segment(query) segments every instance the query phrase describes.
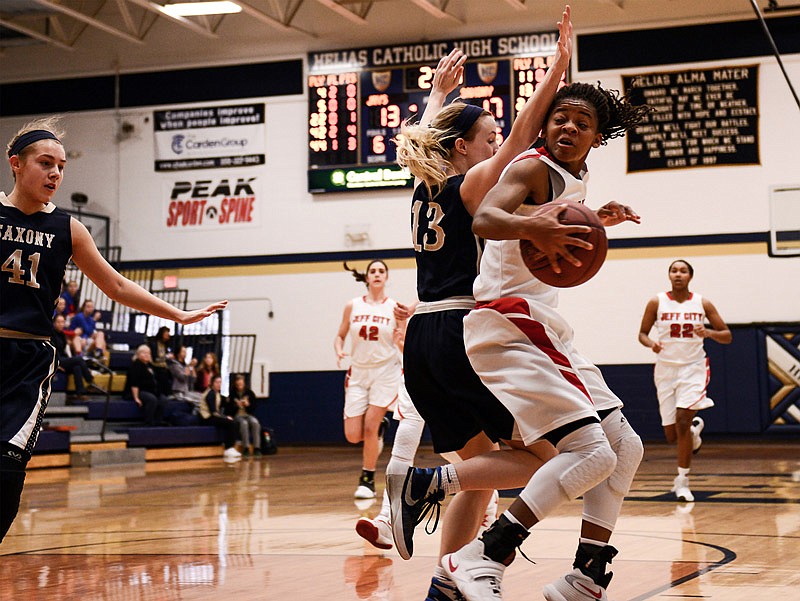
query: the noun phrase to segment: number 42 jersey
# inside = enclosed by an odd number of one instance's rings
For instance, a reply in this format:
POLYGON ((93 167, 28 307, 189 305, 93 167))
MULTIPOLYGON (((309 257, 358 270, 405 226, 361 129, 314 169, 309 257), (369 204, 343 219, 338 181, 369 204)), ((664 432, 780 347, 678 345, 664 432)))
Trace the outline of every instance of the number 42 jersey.
POLYGON ((55 302, 60 293, 66 266, 72 255, 72 243, 69 214, 49 203, 36 213, 27 215, 12 205, 4 193, 0 191, 0 328, 46 337, 50 337, 55 302))

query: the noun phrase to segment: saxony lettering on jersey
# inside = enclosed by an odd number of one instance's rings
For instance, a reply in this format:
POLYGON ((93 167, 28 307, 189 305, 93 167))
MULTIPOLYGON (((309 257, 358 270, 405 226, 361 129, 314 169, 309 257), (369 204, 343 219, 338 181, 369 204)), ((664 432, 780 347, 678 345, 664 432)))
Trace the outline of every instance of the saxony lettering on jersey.
POLYGON ((5 225, 0 222, 0 239, 15 242, 41 247, 52 248, 52 242, 55 237, 55 234, 40 231, 18 226, 5 225))

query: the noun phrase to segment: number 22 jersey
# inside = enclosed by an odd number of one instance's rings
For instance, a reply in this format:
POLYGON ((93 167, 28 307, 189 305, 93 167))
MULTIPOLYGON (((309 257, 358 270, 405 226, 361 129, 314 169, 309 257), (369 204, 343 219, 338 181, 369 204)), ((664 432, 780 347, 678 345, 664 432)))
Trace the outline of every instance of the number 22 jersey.
POLYGON ((661 352, 656 355, 658 362, 673 365, 684 365, 693 363, 704 359, 706 355, 703 346, 703 339, 695 334, 694 329, 695 325, 704 323, 705 318, 702 295, 695 293, 690 293, 690 297, 684 302, 679 302, 673 298, 670 292, 662 292, 657 294, 658 301, 657 318, 655 323, 658 335, 658 340, 662 347, 661 352))

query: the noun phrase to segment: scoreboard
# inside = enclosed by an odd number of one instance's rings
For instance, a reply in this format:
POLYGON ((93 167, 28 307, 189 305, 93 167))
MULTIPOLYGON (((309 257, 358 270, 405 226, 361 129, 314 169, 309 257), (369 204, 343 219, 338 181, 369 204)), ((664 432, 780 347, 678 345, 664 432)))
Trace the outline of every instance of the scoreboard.
POLYGON ((397 166, 393 139, 406 119, 423 114, 439 59, 456 46, 468 55, 462 82, 447 101, 459 97, 491 112, 496 118, 500 143, 508 135, 514 118, 542 80, 553 60, 558 36, 557 31, 533 34, 514 35, 313 53, 308 55, 308 148, 309 156, 308 185, 311 193, 404 187, 412 186, 413 178, 397 166))

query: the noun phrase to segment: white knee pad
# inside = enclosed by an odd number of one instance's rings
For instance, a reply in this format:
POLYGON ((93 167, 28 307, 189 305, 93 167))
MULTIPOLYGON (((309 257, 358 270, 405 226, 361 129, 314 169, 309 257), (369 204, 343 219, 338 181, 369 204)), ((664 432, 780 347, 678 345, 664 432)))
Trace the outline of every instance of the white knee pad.
POLYGON ((609 477, 616 464, 616 456, 610 446, 602 429, 599 424, 590 424, 564 437, 557 446, 560 454, 543 465, 534 475, 520 494, 520 498, 528 505, 539 520, 544 518, 563 502, 576 498, 609 477))
POLYGON ((609 478, 609 487, 622 496, 627 495, 643 456, 644 451, 642 442, 620 410, 616 410, 607 416, 601 423, 602 427, 617 458, 616 468, 609 478))
POLYGON ((577 461, 561 475, 559 482, 565 493, 572 499, 577 497, 607 478, 615 469, 617 458, 599 424, 590 424, 570 434, 560 441, 557 447, 560 453, 568 452, 575 455, 577 461))

